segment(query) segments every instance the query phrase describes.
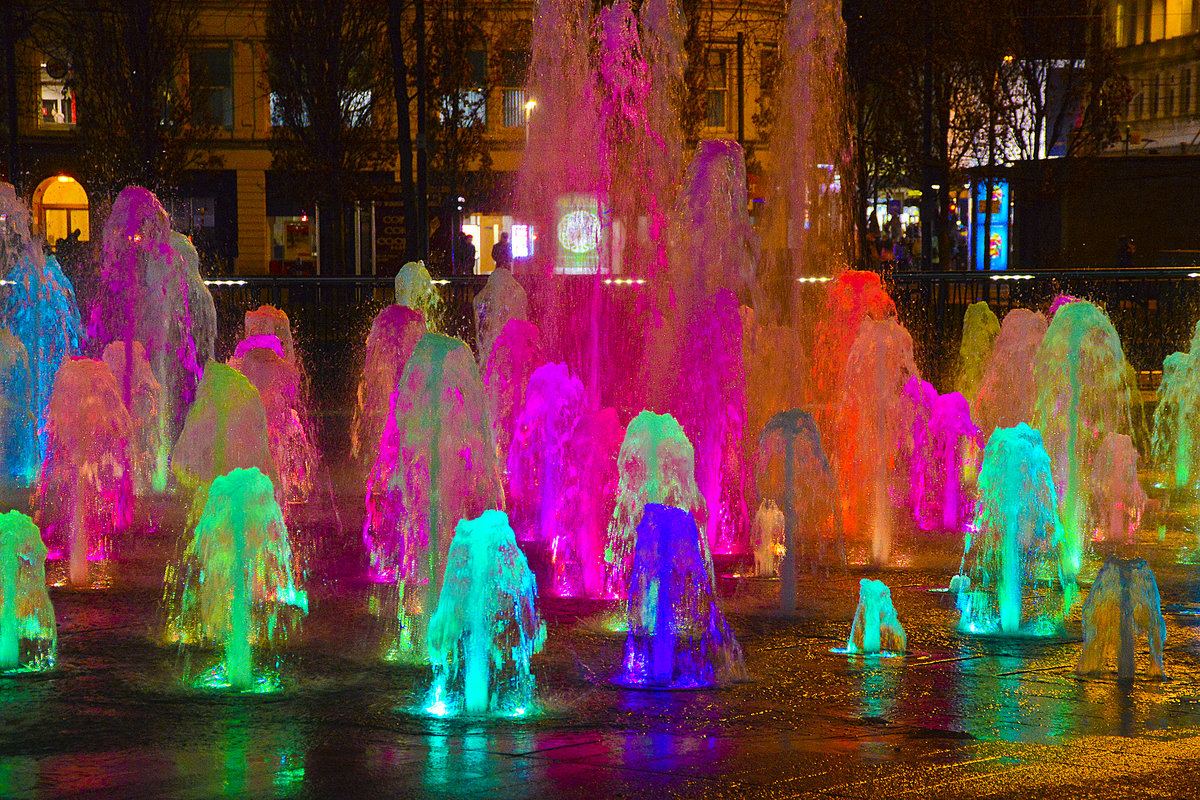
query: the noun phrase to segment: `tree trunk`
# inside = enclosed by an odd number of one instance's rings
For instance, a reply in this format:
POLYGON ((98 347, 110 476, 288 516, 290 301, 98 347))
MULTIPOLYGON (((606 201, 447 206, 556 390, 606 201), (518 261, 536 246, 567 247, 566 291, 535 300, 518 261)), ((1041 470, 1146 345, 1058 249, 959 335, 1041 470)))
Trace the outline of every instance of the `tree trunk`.
POLYGON ((413 261, 421 258, 420 238, 417 234, 420 223, 417 190, 414 182, 412 129, 408 91, 408 72, 403 50, 403 36, 402 29, 404 0, 389 0, 389 14, 387 24, 387 34, 389 39, 394 77, 394 95, 397 117, 401 192, 403 199, 405 227, 405 260, 413 261))

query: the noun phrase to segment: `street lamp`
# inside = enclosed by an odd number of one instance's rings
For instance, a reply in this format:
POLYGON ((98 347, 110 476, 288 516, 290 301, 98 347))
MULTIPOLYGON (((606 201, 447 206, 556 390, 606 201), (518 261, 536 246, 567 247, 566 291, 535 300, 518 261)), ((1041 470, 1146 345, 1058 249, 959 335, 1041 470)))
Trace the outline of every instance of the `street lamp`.
POLYGON ((523 107, 525 112, 526 143, 528 143, 529 137, 529 120, 531 112, 536 108, 537 104, 536 99, 531 98, 525 102, 523 107))

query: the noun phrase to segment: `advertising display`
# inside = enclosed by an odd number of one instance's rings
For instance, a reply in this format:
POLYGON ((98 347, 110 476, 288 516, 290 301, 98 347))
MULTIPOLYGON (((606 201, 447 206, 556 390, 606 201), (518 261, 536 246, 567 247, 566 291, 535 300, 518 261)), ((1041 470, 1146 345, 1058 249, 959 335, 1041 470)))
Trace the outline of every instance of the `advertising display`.
POLYGON ((601 218, 602 210, 597 197, 592 194, 579 193, 560 196, 557 202, 554 234, 557 246, 557 259, 555 271, 561 274, 595 274, 599 268, 603 233, 601 218))
POLYGON ((988 187, 986 179, 976 181, 974 189, 974 210, 971 229, 972 253, 972 269, 1002 271, 1008 268, 1010 212, 1010 193, 1007 181, 993 178, 991 197, 986 199, 988 187), (991 213, 990 222, 987 216, 989 205, 991 213))

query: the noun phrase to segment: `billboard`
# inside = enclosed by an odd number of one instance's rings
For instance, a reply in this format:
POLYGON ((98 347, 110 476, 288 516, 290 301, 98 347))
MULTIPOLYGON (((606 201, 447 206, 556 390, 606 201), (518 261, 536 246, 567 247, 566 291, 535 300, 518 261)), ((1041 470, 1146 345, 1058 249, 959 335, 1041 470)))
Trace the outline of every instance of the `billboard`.
POLYGON ((1007 181, 993 178, 990 199, 988 196, 988 181, 977 179, 974 189, 974 210, 971 229, 972 253, 972 268, 976 270, 987 270, 1002 271, 1008 268, 1010 213, 1010 193, 1007 181), (988 215, 989 206, 991 214, 989 222, 988 215))

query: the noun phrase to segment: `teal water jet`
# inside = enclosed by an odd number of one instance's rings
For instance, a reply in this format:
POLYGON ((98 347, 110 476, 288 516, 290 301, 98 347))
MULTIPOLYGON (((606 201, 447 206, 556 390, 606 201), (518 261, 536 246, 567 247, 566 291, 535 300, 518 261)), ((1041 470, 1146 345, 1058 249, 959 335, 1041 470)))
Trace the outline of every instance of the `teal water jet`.
POLYGON ((536 582, 503 511, 488 510, 474 520, 462 520, 457 524, 447 557, 438 605, 428 624, 427 646, 434 674, 427 711, 440 717, 453 713, 525 716, 533 709, 536 698, 535 681, 530 669, 530 659, 545 643, 546 631, 537 610, 536 582))
POLYGON ((54 667, 57 641, 54 611, 47 591, 44 566, 48 550, 43 542, 38 528, 28 516, 14 510, 0 515, 0 672, 49 670, 54 667))

